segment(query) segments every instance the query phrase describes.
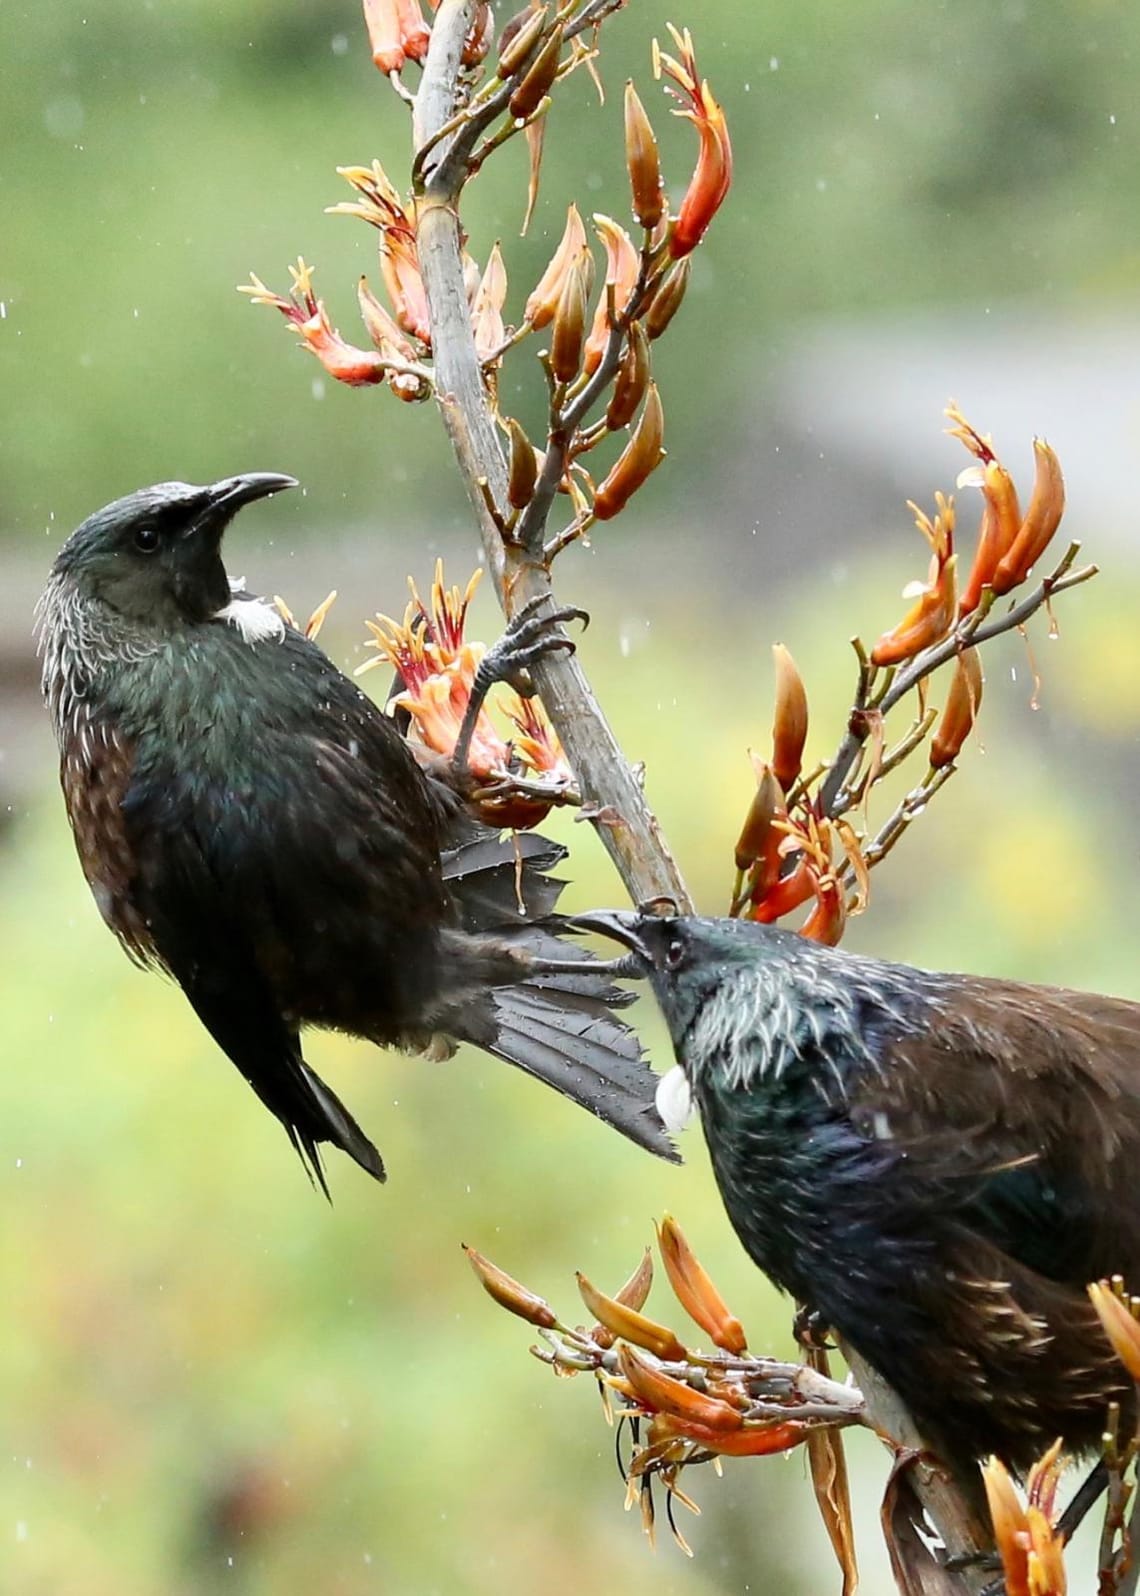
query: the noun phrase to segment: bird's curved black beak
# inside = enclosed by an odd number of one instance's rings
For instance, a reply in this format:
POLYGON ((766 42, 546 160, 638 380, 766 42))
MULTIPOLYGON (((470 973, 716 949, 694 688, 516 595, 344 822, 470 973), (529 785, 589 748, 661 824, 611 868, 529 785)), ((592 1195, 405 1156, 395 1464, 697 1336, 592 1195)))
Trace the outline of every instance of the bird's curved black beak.
POLYGON ((283 474, 257 472, 238 475, 215 482, 207 490, 211 511, 224 507, 230 513, 253 501, 299 485, 297 479, 283 474))
POLYGON ((566 924, 573 930, 596 933, 621 943, 646 966, 653 966, 653 954, 641 930, 645 917, 639 913, 629 910, 613 910, 609 911, 593 911, 569 917, 566 924))
POLYGON ((192 503, 194 512, 185 529, 184 536, 190 539, 202 534, 210 541, 220 541, 232 518, 244 505, 300 484, 293 477, 275 473, 247 473, 220 480, 195 492, 192 503))

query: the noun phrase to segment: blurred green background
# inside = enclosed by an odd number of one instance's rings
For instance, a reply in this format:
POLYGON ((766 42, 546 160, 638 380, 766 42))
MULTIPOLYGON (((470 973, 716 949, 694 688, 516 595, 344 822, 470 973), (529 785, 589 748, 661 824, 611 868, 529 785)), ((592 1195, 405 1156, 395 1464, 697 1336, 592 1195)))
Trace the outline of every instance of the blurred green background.
MULTIPOLYGON (((263 469, 294 471, 308 490, 250 514, 232 536, 231 568, 305 613, 334 585, 342 592, 324 639, 346 666, 359 658, 365 613, 401 607, 405 572, 426 580, 438 551, 458 579, 474 558, 466 509, 433 411, 328 383, 268 311, 250 309, 232 289, 252 268, 278 288, 302 252, 345 335, 355 339, 354 280, 376 268, 372 233, 321 210, 346 194, 333 167, 379 156, 395 177, 407 168, 407 116, 370 67, 357 5, 286 0, 106 0, 86 8, 45 0, 1 7, 4 241, 0 247, 0 749, 3 1063, 0 1079, 0 1412, 0 1589, 24 1596, 281 1595, 300 1590, 416 1596, 622 1588, 633 1596, 836 1588, 799 1457, 689 1477, 703 1508, 690 1563, 667 1540, 653 1554, 625 1514, 609 1436, 588 1383, 557 1384, 526 1356, 527 1329, 490 1307, 458 1251, 465 1239, 571 1311, 574 1268, 613 1288, 630 1270, 665 1207, 677 1214, 759 1348, 790 1352, 789 1314, 736 1248, 694 1134, 683 1171, 658 1167, 537 1086, 477 1056, 434 1067, 318 1036, 309 1051, 382 1146, 393 1178, 382 1193, 342 1159, 330 1169, 335 1208, 314 1197, 284 1139, 165 983, 132 971, 98 921, 72 853, 34 683, 29 610, 56 547, 84 513, 143 482, 263 469)), ((941 433, 940 406, 953 394, 1026 484, 1034 430, 1058 448, 1071 488, 1068 520, 1107 575, 1059 604, 1060 639, 1004 640, 991 654, 982 730, 951 787, 883 870, 850 945, 921 962, 1139 993, 1134 907, 1140 876, 1131 819, 1140 715, 1140 590, 1133 496, 1140 360, 1140 157, 1136 124, 1140 13, 1127 4, 859 3, 634 0, 606 29, 603 111, 580 74, 551 117, 541 205, 530 239, 518 241, 525 175, 521 146, 491 165, 467 198, 473 252, 504 239, 515 316, 560 233, 566 201, 625 216, 619 85, 635 72, 678 196, 693 161, 691 130, 670 121, 648 71, 648 41, 669 19, 696 29, 700 64, 728 109, 738 164, 732 198, 698 257, 689 299, 658 355, 671 457, 622 519, 562 562, 562 594, 595 614, 582 654, 704 909, 721 910, 751 778, 746 752, 769 732, 772 640, 788 642, 810 686, 815 753, 835 746, 852 677, 848 636, 874 637, 902 612, 897 590, 925 564, 902 501, 951 487, 964 457, 941 433)), ((577 906, 617 901, 621 892, 587 829, 566 822, 577 906)), ((886 1588, 875 1513, 884 1459, 858 1447, 861 1542, 869 1591, 886 1588)), ((505 373, 503 404, 537 430, 539 388, 529 349, 505 373)))

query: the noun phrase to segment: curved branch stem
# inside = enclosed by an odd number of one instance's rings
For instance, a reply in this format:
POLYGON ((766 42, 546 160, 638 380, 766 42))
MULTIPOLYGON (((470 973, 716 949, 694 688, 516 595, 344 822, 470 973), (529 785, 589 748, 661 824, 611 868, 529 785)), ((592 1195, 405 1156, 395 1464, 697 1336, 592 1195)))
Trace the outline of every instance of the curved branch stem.
MULTIPOLYGON (((455 169, 446 139, 439 142, 440 158, 426 177, 418 228, 418 253, 431 315, 437 392, 443 419, 473 508, 488 566, 506 614, 534 597, 553 596, 549 570, 540 556, 504 541, 480 482, 495 505, 506 506, 507 469, 484 386, 471 330, 462 272, 458 207, 463 178, 455 169)), ((586 815, 591 818, 633 901, 670 897, 683 912, 693 903, 656 820, 575 655, 548 655, 533 666, 535 682, 577 777, 583 795, 586 815)), ((473 18, 476 0, 441 0, 413 118, 415 147, 422 149, 459 110, 458 70, 463 43, 473 18)), ((574 402, 575 420, 602 388, 591 381, 574 402)), ((609 341, 620 348, 617 330, 609 341)))

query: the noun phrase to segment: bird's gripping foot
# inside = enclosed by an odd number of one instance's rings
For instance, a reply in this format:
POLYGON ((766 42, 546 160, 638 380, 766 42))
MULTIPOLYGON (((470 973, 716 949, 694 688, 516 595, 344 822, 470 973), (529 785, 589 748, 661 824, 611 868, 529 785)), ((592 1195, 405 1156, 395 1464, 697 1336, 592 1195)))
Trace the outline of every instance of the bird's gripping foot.
POLYGON ((524 604, 510 619, 502 636, 488 651, 476 670, 468 702, 451 757, 453 774, 461 781, 469 775, 468 757, 479 714, 492 687, 501 682, 511 685, 524 697, 532 696, 534 688, 527 673, 531 664, 551 653, 561 651, 573 652, 575 643, 556 629, 563 623, 579 618, 588 625, 588 613, 576 607, 556 607, 545 614, 539 613, 550 600, 550 595, 542 594, 524 604))

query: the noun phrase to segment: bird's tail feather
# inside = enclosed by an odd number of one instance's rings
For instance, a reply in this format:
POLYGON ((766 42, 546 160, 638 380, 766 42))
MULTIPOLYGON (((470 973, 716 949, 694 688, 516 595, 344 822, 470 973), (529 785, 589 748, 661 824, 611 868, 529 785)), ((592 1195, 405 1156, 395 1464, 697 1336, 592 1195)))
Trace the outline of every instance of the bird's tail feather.
POLYGON ((304 1112, 300 1113, 294 1106, 294 1117, 284 1120, 286 1130, 312 1179, 329 1196, 318 1144, 328 1143, 347 1153, 363 1169, 382 1184, 388 1176, 380 1153, 336 1095, 303 1060, 300 1065, 301 1076, 308 1091, 304 1112))
POLYGON ((678 1156, 656 1111, 654 1100, 658 1077, 649 1067, 636 1034, 615 1012, 635 1000, 635 995, 613 984, 589 952, 558 937, 557 899, 566 883, 546 873, 566 856, 566 848, 531 832, 503 836, 480 829, 466 834, 444 857, 444 874, 466 933, 491 937, 509 969, 524 969, 531 960, 572 961, 582 969, 543 975, 537 972, 478 993, 450 1018, 446 1029, 548 1084, 653 1153, 675 1162, 678 1156))

